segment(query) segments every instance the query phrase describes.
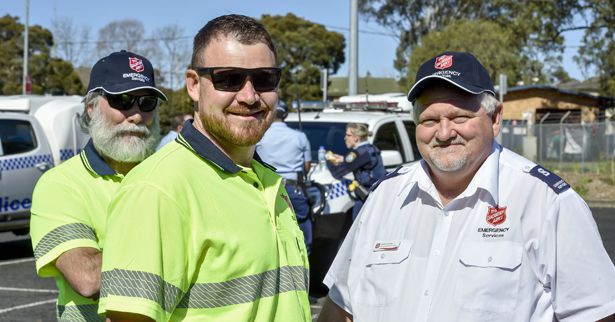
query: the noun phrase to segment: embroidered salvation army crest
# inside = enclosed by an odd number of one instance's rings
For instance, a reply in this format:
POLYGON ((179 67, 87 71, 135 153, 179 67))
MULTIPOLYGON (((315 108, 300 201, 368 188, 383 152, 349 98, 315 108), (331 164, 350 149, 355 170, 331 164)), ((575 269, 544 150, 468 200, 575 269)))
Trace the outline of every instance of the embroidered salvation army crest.
POLYGON ((437 57, 435 61, 434 68, 439 69, 443 69, 451 67, 453 63, 453 56, 451 55, 444 55, 437 57))
POLYGON ((506 207, 501 207, 497 206, 496 208, 492 207, 488 207, 488 212, 486 216, 486 222, 493 226, 497 226, 505 222, 506 218, 506 207))
POLYGON ((129 57, 129 67, 133 70, 137 72, 141 72, 144 70, 144 66, 142 60, 138 58, 134 57, 129 57))

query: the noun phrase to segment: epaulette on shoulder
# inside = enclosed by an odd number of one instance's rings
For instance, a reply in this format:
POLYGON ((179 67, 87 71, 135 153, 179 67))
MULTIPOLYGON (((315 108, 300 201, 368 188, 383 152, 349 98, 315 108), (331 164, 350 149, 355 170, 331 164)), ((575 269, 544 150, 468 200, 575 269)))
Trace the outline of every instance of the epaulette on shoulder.
POLYGON ((370 192, 374 191, 380 184, 383 181, 397 176, 403 174, 403 173, 399 171, 403 168, 403 166, 399 166, 394 170, 393 171, 388 173, 382 178, 373 184, 370 188, 370 192))
POLYGON ((569 189, 570 185, 557 175, 538 165, 536 165, 528 172, 533 176, 546 183, 555 193, 559 194, 569 189))

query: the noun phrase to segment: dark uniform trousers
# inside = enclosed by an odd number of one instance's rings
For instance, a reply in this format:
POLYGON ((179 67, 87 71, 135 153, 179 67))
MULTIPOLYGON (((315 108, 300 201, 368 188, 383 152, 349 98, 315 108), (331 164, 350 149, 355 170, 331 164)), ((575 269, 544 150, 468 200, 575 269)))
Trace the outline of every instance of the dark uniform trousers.
POLYGON ((305 243, 308 254, 310 254, 313 235, 312 228, 312 221, 310 215, 310 208, 307 197, 305 194, 304 190, 299 184, 299 183, 293 180, 286 180, 285 186, 295 213, 299 226, 304 235, 305 243))

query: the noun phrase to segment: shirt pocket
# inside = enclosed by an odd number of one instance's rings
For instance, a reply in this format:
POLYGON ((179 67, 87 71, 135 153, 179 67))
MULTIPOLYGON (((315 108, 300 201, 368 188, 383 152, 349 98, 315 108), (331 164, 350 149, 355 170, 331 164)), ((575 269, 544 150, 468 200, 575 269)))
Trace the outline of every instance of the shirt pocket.
POLYGON ((413 241, 409 240, 395 241, 397 242, 378 241, 370 248, 361 277, 358 283, 356 298, 358 302, 372 306, 385 306, 390 304, 399 297, 402 289, 402 282, 408 269, 413 241))
POLYGON ((500 242, 466 242, 461 246, 459 258, 460 270, 455 289, 455 299, 462 309, 501 313, 513 311, 517 301, 520 284, 520 275, 522 260, 523 248, 521 243, 504 241, 500 242))

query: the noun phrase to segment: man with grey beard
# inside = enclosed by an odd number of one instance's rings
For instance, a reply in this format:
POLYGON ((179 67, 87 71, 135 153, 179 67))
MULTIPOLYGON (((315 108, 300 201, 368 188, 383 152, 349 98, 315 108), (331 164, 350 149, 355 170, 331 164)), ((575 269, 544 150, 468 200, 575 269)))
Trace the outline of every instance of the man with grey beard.
POLYGON ((102 241, 105 230, 107 206, 125 175, 134 167, 154 152, 160 137, 157 106, 159 98, 166 101, 166 96, 155 86, 153 66, 145 57, 121 50, 99 60, 92 68, 82 116, 82 128, 90 133, 91 138, 79 155, 46 172, 37 183, 33 195, 30 230, 38 274, 42 277, 54 277, 59 290, 57 305, 57 317, 59 321, 104 321, 105 319, 97 314, 102 256, 102 241))

